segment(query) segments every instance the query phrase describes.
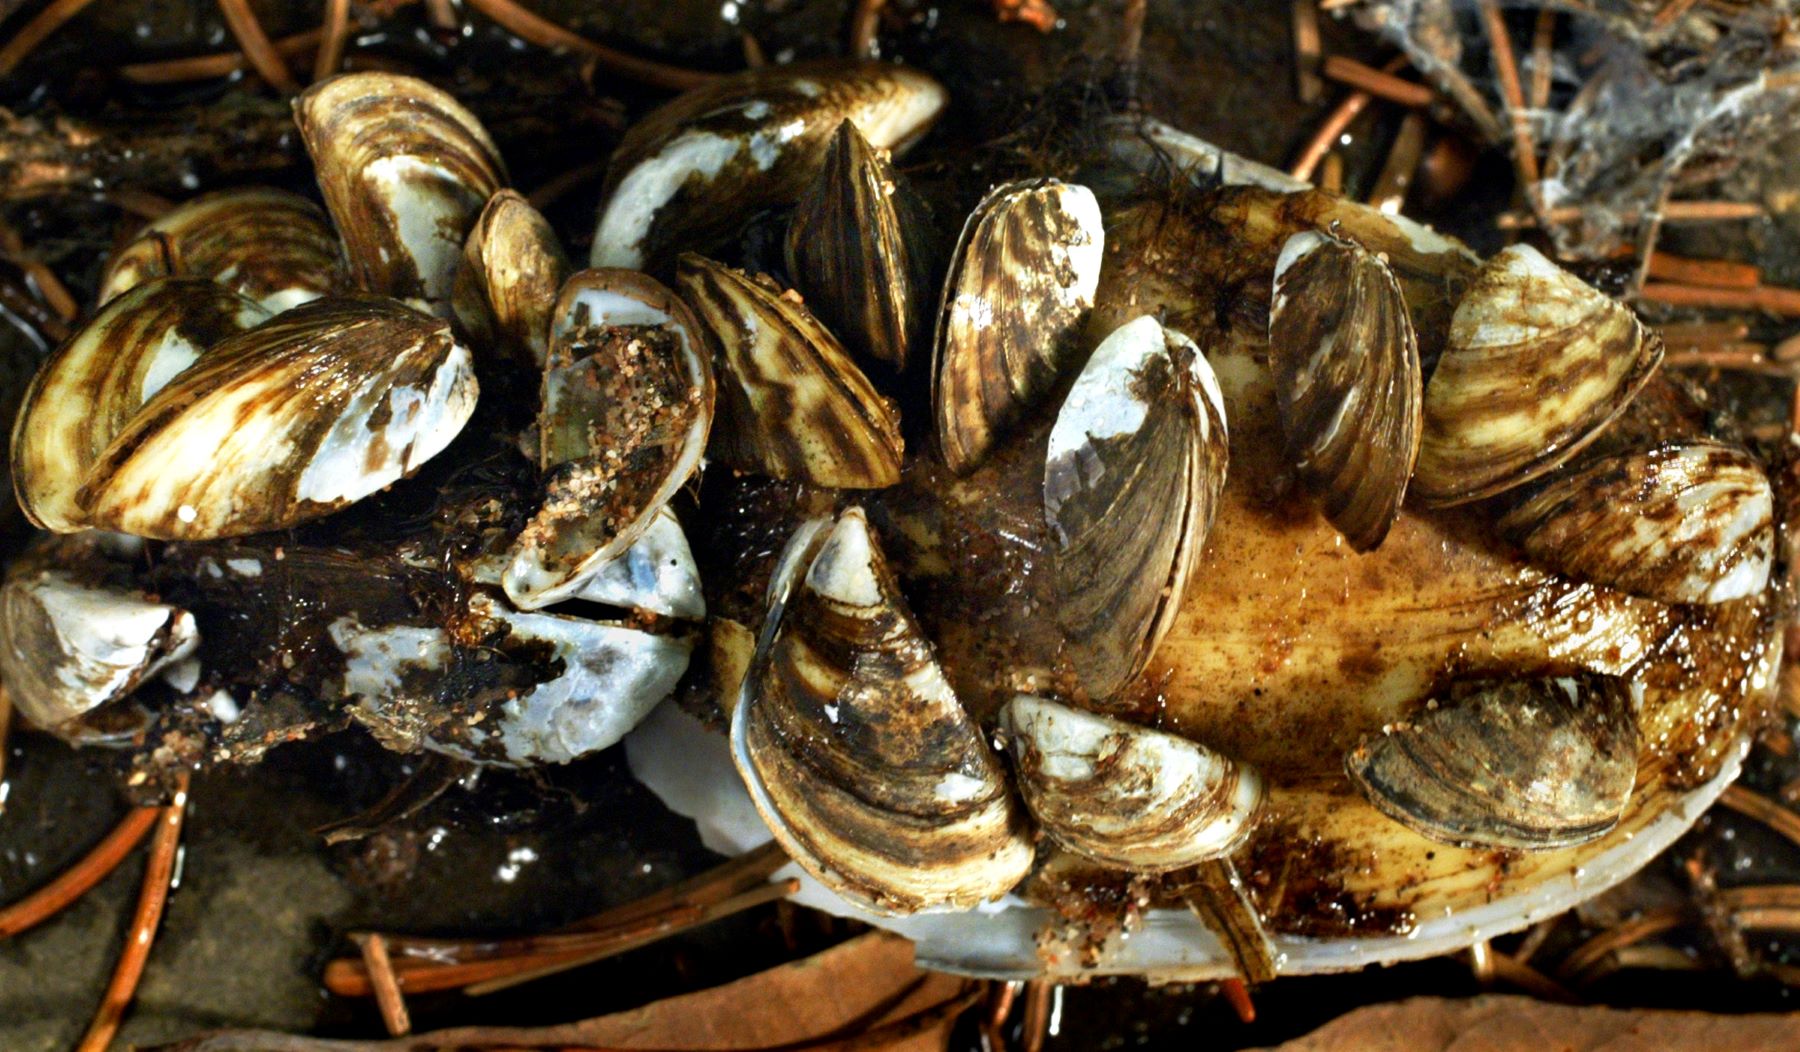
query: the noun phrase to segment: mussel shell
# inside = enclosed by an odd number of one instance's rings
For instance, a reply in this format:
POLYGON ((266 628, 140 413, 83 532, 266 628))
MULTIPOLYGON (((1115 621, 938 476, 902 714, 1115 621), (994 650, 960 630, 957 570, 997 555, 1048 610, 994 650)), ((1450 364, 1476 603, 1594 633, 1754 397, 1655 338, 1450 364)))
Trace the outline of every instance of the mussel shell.
POLYGON ((177 274, 214 280, 275 313, 349 288, 341 247, 323 209, 305 197, 273 188, 253 187, 212 192, 184 203, 147 224, 133 239, 111 256, 100 281, 99 300, 103 304, 154 277, 177 274))
POLYGON ((1638 734, 1630 691, 1623 680, 1586 673, 1575 677, 1509 681, 1428 703, 1424 711, 1359 745, 1346 758, 1347 770, 1359 790, 1379 810, 1426 837, 1451 844, 1544 849, 1579 844, 1603 835, 1617 822, 1637 778, 1638 734))
POLYGON ((1193 342, 1146 315, 1121 327, 1101 343, 1075 381, 1050 433, 1044 475, 1044 505, 1054 544, 1057 618, 1084 689, 1097 698, 1112 694, 1141 672, 1176 615, 1195 559, 1203 547, 1226 476, 1229 454, 1223 399, 1211 369, 1193 342))
POLYGON ((296 118, 328 209, 344 245, 352 276, 361 289, 399 299, 448 318, 453 285, 467 234, 488 200, 507 183, 506 169, 493 142, 478 120, 450 95, 417 78, 382 72, 355 72, 315 84, 294 101, 296 118))
POLYGON ((1429 506, 1446 506, 1490 496, 1545 474, 1581 450, 1621 413, 1661 364, 1663 341, 1639 322, 1630 309, 1577 280, 1527 245, 1513 245, 1491 258, 1468 289, 1453 316, 1446 348, 1424 392, 1423 431, 1412 491, 1429 506))
POLYGON ((730 467, 827 487, 863 489, 889 487, 899 480, 903 448, 897 408, 879 393, 841 345, 796 298, 779 292, 772 284, 693 254, 683 255, 677 279, 682 294, 694 305, 720 364, 718 425, 713 432, 711 456, 730 467))
POLYGON ((450 443, 472 413, 478 392, 468 350, 454 341, 448 324, 390 300, 368 296, 319 299, 220 343, 150 399, 100 456, 77 498, 92 526, 158 539, 208 539, 281 529, 331 513, 409 475, 450 443))
POLYGON ((1032 864, 1033 848, 999 762, 949 686, 922 632, 904 602, 860 508, 849 509, 834 524, 810 523, 791 541, 775 574, 770 614, 732 719, 733 758, 757 808, 785 849, 813 876, 849 900, 877 913, 908 913, 943 907, 965 907, 1000 896, 1021 880, 1032 864))
POLYGON ((1383 260, 1352 242, 1307 230, 1288 239, 1276 265, 1269 333, 1271 360, 1287 454, 1302 480, 1322 498, 1325 515, 1358 552, 1380 545, 1397 517, 1418 454, 1423 396, 1422 377, 1415 333, 1400 286, 1383 260))
POLYGON ((840 124, 816 179, 802 197, 789 224, 785 245, 787 268, 816 315, 854 351, 902 369, 918 339, 923 316, 919 302, 930 276, 920 242, 929 235, 922 209, 886 157, 868 143, 852 122, 840 124))
POLYGON ((1774 502, 1769 479, 1760 461, 1739 447, 1704 439, 1692 439, 1606 456, 1556 473, 1528 492, 1500 519, 1500 528, 1538 562, 1568 576, 1669 603, 1717 603, 1759 594, 1767 587, 1775 545, 1774 502))
POLYGON ((682 250, 708 251, 760 209, 793 203, 815 175, 831 136, 843 121, 853 122, 874 148, 900 150, 926 130, 946 103, 945 90, 926 74, 910 67, 871 62, 823 62, 772 67, 733 75, 678 96, 631 127, 614 152, 592 249, 591 265, 641 269, 661 274, 682 250))
POLYGON ((534 609, 574 594, 588 575, 627 550, 650 526, 660 509, 699 468, 713 420, 714 381, 695 318, 682 301, 656 281, 636 272, 603 269, 578 272, 565 286, 555 305, 539 422, 540 466, 546 471, 543 502, 514 545, 504 584, 509 598, 522 609, 534 609))
POLYGON ((464 246, 462 263, 456 274, 452 296, 455 315, 478 347, 491 346, 498 352, 539 367, 544 366, 554 304, 572 269, 550 224, 523 196, 511 190, 501 190, 490 199, 477 218, 464 246))
POLYGON ((1259 772, 1187 739, 1029 695, 1018 695, 1000 713, 1023 801, 1042 829, 1066 848, 1106 864, 1138 872, 1163 872, 1232 853, 1252 831, 1265 798, 1265 786, 1259 772))
POLYGON ((571 598, 676 618, 699 620, 707 615, 698 569, 685 533, 675 514, 665 505, 647 528, 623 553, 603 563, 584 578, 580 590, 571 598))
POLYGON ((954 253, 939 307, 934 341, 932 404, 939 451, 951 470, 961 475, 977 467, 1000 437, 1051 391, 1080 350, 1079 336, 1093 305, 1103 257, 1104 231, 1098 204, 1088 188, 1051 179, 1007 183, 990 191, 969 217, 954 253))
POLYGON ((268 316, 261 306, 207 279, 155 277, 115 297, 46 359, 26 390, 12 430, 11 469, 20 506, 35 525, 57 532, 70 532, 89 525, 76 497, 96 461, 145 402, 215 345, 262 322, 268 316))

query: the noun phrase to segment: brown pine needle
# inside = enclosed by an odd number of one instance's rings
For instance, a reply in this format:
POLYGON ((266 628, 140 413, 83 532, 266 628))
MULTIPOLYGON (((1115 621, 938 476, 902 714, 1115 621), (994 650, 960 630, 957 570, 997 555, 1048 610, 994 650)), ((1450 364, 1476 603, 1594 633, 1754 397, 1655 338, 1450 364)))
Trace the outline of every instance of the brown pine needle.
POLYGON ((1240 1022, 1246 1026, 1256 1021, 1256 1010, 1248 988, 1242 979, 1233 977, 1225 979, 1220 982, 1221 991, 1231 1005, 1240 1022))
POLYGON ((1735 784, 1727 787, 1718 802, 1729 809, 1763 823, 1794 843, 1800 846, 1800 815, 1761 795, 1741 785, 1735 784))
POLYGON ((72 322, 79 316, 80 308, 74 296, 50 268, 29 252, 18 234, 10 225, 0 219, 0 251, 24 271, 46 305, 64 322, 72 322))
POLYGON ((360 937, 359 942, 365 967, 370 977, 378 1007, 385 1026, 391 1036, 399 1037, 408 1034, 411 1029, 410 1017, 389 956, 386 941, 382 935, 376 933, 360 937))
POLYGON ((1326 78, 1366 92, 1376 97, 1411 108, 1429 107, 1436 97, 1434 91, 1427 86, 1394 75, 1391 71, 1394 67, 1391 63, 1387 70, 1377 69, 1343 56, 1335 55, 1326 57, 1321 71, 1326 78))
POLYGON ((55 915, 78 899, 116 869, 153 827, 162 809, 155 807, 134 808, 86 855, 42 888, 19 901, 0 910, 0 938, 11 937, 34 927, 55 915))
POLYGON ((1380 211, 1391 214, 1398 214, 1404 205, 1423 154, 1427 128, 1425 115, 1411 111, 1402 121, 1388 156, 1369 196, 1368 203, 1380 211))
POLYGON ((1535 210, 1538 206, 1537 187, 1540 177, 1536 145, 1532 132, 1514 51, 1503 13, 1495 0, 1480 0, 1480 10, 1493 54, 1493 63, 1496 68, 1511 127, 1514 149, 1514 160, 1522 190, 1535 210))
POLYGON ((1762 275, 1759 266, 1729 260, 1692 258, 1656 251, 1651 254, 1648 272, 1650 277, 1665 281, 1722 288, 1754 289, 1761 286, 1762 275))
POLYGON ((1547 7, 1539 10, 1533 34, 1531 84, 1529 95, 1529 105, 1533 112, 1541 112, 1547 108, 1552 88, 1553 60, 1552 53, 1556 23, 1556 11, 1547 7))
POLYGON ((1317 0, 1293 0, 1291 21, 1292 41, 1295 56, 1296 94, 1301 102, 1308 105, 1317 103, 1323 97, 1324 85, 1320 73, 1322 46, 1319 25, 1319 8, 1317 0))
POLYGON ((52 4, 41 12, 19 31, 0 51, 0 78, 11 74, 45 39, 91 4, 94 0, 55 0, 52 4))
POLYGON ((321 32, 320 44, 313 67, 313 77, 315 81, 322 80, 336 73, 341 65, 348 35, 349 0, 325 0, 325 10, 321 32))
MULTIPOLYGON (((1302 150, 1288 173, 1296 179, 1311 180, 1315 171, 1346 129, 1369 104, 1374 96, 1369 91, 1358 89, 1345 96, 1328 116, 1302 150)), ((1405 66, 1406 60, 1403 56, 1392 59, 1380 72, 1390 74, 1405 66)))
POLYGON ((682 91, 715 83, 722 74, 684 68, 634 56, 591 41, 541 17, 511 0, 469 0, 472 7, 524 40, 547 48, 563 48, 593 59, 600 67, 620 76, 659 88, 682 91))
POLYGON ((253 68, 266 83, 285 95, 298 94, 300 86, 269 38, 246 0, 217 0, 217 5, 233 35, 253 68))
MULTIPOLYGON (((1664 222, 1709 222, 1760 219, 1767 214, 1761 205, 1749 202, 1701 200, 1697 201, 1670 201, 1661 209, 1664 222)), ((1506 212, 1495 218, 1499 229, 1518 229, 1539 225, 1539 217, 1519 212, 1506 212)), ((1582 218, 1582 209, 1576 206, 1562 206, 1545 210, 1543 221, 1555 224, 1575 222, 1582 218)), ((1626 211, 1611 217, 1622 223, 1634 223, 1641 218, 1637 212, 1626 211)))
POLYGON ((886 7, 886 0, 858 0, 851 19, 850 28, 849 53, 852 58, 879 58, 879 44, 877 38, 877 31, 881 12, 886 7))
MULTIPOLYGON (((224 77, 253 67, 243 51, 230 52, 122 66, 118 70, 119 75, 135 83, 150 84, 180 83, 224 77)), ((319 47, 324 31, 313 29, 281 38, 271 43, 275 52, 285 60, 297 59, 319 47)))
POLYGON ((118 1030, 125 1012, 131 1003, 148 958, 167 899, 188 801, 190 774, 184 771, 178 776, 173 801, 157 811, 156 825, 139 900, 119 960, 96 1014, 75 1052, 106 1052, 118 1030))
POLYGON ((1026 982, 1023 999, 1023 1017, 1021 1025, 1021 1047, 1024 1052, 1042 1052, 1047 1035, 1053 990, 1053 984, 1047 980, 1037 979, 1026 982))
POLYGON ((1650 912, 1607 930, 1588 940, 1569 955, 1558 969, 1558 973, 1567 979, 1577 979, 1598 964, 1612 952, 1683 926, 1687 919, 1682 912, 1674 909, 1664 909, 1650 912))
POLYGON ((1666 282, 1648 282, 1638 293, 1639 300, 1673 306, 1703 309, 1752 310, 1780 316, 1800 316, 1800 289, 1769 286, 1750 288, 1722 288, 1666 282))

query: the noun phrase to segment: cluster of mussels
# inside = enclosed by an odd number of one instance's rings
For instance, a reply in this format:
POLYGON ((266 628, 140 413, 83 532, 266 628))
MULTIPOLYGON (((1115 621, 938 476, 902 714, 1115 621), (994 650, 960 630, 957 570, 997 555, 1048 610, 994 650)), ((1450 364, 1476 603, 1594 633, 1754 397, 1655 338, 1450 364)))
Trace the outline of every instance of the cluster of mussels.
POLYGON ((315 85, 295 105, 326 207, 271 189, 202 196, 156 221, 109 262, 98 312, 39 368, 16 419, 10 455, 19 504, 46 536, 11 565, 0 596, 0 674, 29 721, 72 738, 241 757, 315 726, 355 719, 391 746, 514 765, 565 761, 615 743, 685 680, 730 723, 731 756, 762 817, 795 860, 844 898, 879 913, 968 906, 1015 890, 1060 855, 1133 874, 1171 874, 1235 853, 1274 825, 1358 798, 1429 843, 1537 849, 1578 845, 1612 830, 1660 756, 1723 762, 1739 710, 1772 662, 1776 505, 1765 466, 1656 374, 1663 347, 1630 311, 1523 246, 1482 261, 1450 239, 1216 153, 1179 205, 1143 192, 1142 156, 1168 161, 1173 137, 1131 126, 1086 183, 1036 177, 991 188, 943 262, 925 209, 888 158, 924 134, 948 100, 928 76, 889 64, 835 64, 756 70, 680 96, 631 129, 614 155, 588 270, 573 270, 551 225, 516 192, 485 130, 445 93, 411 78, 360 72, 315 85), (785 221, 781 262, 794 290, 695 253, 730 254, 752 217, 785 221), (683 523, 711 566, 703 583, 683 523))

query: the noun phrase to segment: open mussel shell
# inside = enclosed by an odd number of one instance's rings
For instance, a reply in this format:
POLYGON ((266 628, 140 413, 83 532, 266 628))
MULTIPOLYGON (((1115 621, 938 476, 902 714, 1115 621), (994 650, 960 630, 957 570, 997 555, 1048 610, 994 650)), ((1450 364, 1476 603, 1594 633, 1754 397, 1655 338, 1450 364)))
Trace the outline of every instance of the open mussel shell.
POLYGON ((768 620, 731 720, 733 759, 759 812, 782 846, 812 875, 852 902, 884 915, 969 906, 1001 896, 1023 878, 1033 862, 1033 846, 1000 763, 956 697, 901 595, 861 509, 851 508, 832 523, 814 522, 798 531, 776 568, 768 620))
POLYGON ((254 187, 209 193, 182 204, 147 224, 134 239, 111 256, 100 281, 99 300, 103 304, 154 277, 180 275, 211 279, 276 313, 350 287, 338 240, 323 210, 310 200, 282 190, 254 187))
POLYGON ((683 249, 708 250, 738 229, 756 210, 793 203, 815 175, 833 133, 845 120, 854 124, 873 147, 894 150, 907 146, 930 126, 948 99, 942 87, 926 74, 908 67, 872 62, 825 62, 773 67, 737 74, 679 96, 631 127, 613 154, 592 248, 591 265, 663 271, 683 249))
POLYGON ((1042 830, 1067 848, 1105 864, 1139 872, 1160 872, 1192 865, 1233 852, 1251 832, 1264 802, 1265 788, 1259 772, 1190 740, 1029 695, 1018 695, 1000 712, 1021 796, 1042 830))
POLYGON ((1222 396, 1208 363, 1191 340, 1146 316, 1125 324, 1100 344, 1074 382, 1050 432, 1044 475, 1044 508, 1054 543, 1057 620, 1084 688, 1095 697, 1108 697, 1138 674, 1173 621, 1197 555, 1203 547, 1225 480, 1230 455, 1222 396))
POLYGON ((871 146, 852 122, 840 124, 817 177, 803 196, 789 224, 785 249, 788 270, 820 319, 856 351, 902 370, 919 336, 922 314, 918 306, 929 278, 919 240, 926 235, 922 210, 884 154, 871 146))
POLYGON ((281 529, 334 512, 409 475, 450 443, 472 414, 478 392, 468 350, 454 341, 448 324, 388 299, 358 296, 322 298, 219 343, 149 400, 100 456, 78 496, 91 526, 157 539, 209 539, 281 529))
POLYGON ((464 247, 463 260, 453 287, 453 304, 457 318, 478 345, 491 345, 510 356, 542 368, 545 360, 553 305, 572 269, 550 224, 524 197, 511 190, 502 190, 491 198, 478 217, 464 247))
POLYGON ((1451 844, 1542 849, 1579 844, 1601 836, 1618 821, 1637 777, 1638 734, 1630 691, 1624 680, 1586 673, 1574 677, 1520 680, 1479 687, 1432 702, 1414 717, 1366 740, 1346 757, 1346 767, 1355 785, 1377 809, 1426 837, 1451 844))
POLYGON ((1408 309, 1399 285, 1384 260, 1352 242, 1307 230, 1288 239, 1276 264, 1270 314, 1271 362, 1288 459, 1307 486, 1321 497, 1326 516, 1358 552, 1380 545, 1397 517, 1418 454, 1423 395, 1420 359, 1408 309))
POLYGON ((1499 528, 1536 561, 1568 576, 1670 603, 1717 603, 1759 594, 1767 587, 1775 545, 1774 502, 1769 479, 1760 461, 1739 447, 1704 439, 1691 439, 1603 457, 1555 474, 1528 492, 1502 517, 1499 528))
POLYGON ((733 468, 835 488, 871 489, 891 486, 899 480, 903 448, 897 408, 876 390, 835 337, 793 295, 781 293, 772 283, 692 254, 683 255, 677 277, 678 287, 698 313, 719 362, 719 425, 714 432, 711 456, 733 468))
POLYGON ((1007 183, 991 191, 970 215, 954 253, 938 311, 934 343, 932 402, 938 446, 946 464, 959 475, 975 468, 1006 431, 1050 392, 1079 351, 1079 334, 1092 308, 1104 253, 1104 231, 1098 203, 1088 188, 1051 179, 1007 183))
POLYGON ((57 532, 70 532, 89 525, 76 497, 96 461, 143 404, 211 347, 260 323, 268 316, 260 306, 225 287, 206 279, 155 277, 113 298, 44 362, 26 390, 12 430, 11 470, 20 507, 35 525, 57 532))
POLYGON ((1562 270, 1528 245, 1513 245, 1488 260, 1457 306, 1444 352, 1425 390, 1422 437, 1412 491, 1430 506, 1445 506, 1490 496, 1545 474, 1581 450, 1623 411, 1663 359, 1663 342, 1625 307, 1562 270))
POLYGON ((544 499, 513 547, 504 583, 509 598, 522 609, 534 609, 574 595, 590 573, 621 554, 648 529, 662 507, 699 468, 713 419, 714 381, 696 320, 685 304, 663 285, 637 272, 601 269, 578 272, 565 285, 554 308, 539 420, 540 466, 545 472, 544 499))
POLYGON ((382 72, 355 72, 315 84, 294 101, 297 122, 329 212, 343 242, 353 278, 362 290, 393 297, 444 317, 450 315, 453 284, 468 233, 487 202, 507 181, 506 169, 490 137, 478 120, 450 95, 417 78, 382 72))

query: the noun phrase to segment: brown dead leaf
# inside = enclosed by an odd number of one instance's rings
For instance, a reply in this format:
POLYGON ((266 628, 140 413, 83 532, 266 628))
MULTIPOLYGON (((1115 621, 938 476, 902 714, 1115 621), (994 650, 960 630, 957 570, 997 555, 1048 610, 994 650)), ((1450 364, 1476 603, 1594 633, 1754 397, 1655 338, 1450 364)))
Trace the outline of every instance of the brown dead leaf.
POLYGON ((894 935, 873 932, 818 954, 719 987, 664 999, 637 1009, 559 1026, 540 1028, 467 1027, 385 1041, 332 1041, 253 1031, 221 1031, 164 1047, 159 1052, 433 1052, 444 1049, 597 1049, 720 1052, 803 1048, 824 1052, 942 1052, 969 984, 955 977, 920 970, 913 965, 911 943, 894 935))
POLYGON ((1788 1052, 1800 1047, 1800 1015, 1719 1015, 1697 1012, 1631 1010, 1557 1005, 1516 996, 1489 995, 1466 999, 1417 998, 1353 1010, 1308 1035, 1263 1052, 1575 1052, 1788 1052))

